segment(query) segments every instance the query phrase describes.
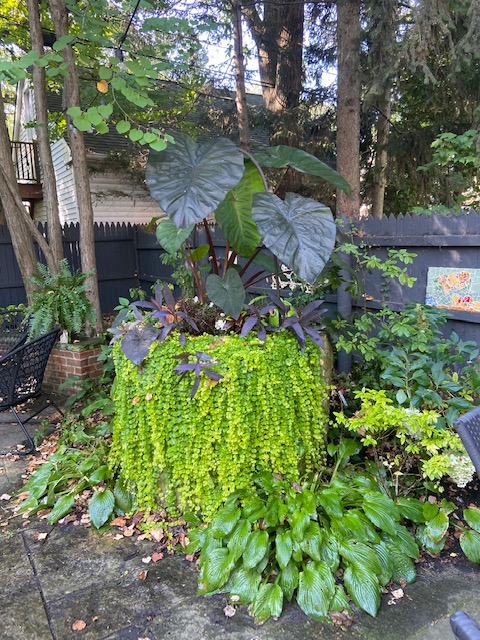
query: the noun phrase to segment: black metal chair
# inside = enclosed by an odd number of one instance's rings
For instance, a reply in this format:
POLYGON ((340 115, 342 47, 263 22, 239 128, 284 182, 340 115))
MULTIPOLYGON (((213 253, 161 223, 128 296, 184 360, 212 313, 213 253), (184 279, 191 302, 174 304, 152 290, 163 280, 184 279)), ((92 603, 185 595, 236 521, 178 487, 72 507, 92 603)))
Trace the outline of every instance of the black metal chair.
POLYGON ((24 343, 28 336, 28 326, 25 320, 25 313, 21 310, 16 309, 12 310, 4 310, 0 312, 0 357, 24 343))
POLYGON ((56 329, 44 335, 17 348, 0 358, 0 411, 11 410, 18 424, 26 435, 29 448, 24 451, 0 451, 1 456, 12 452, 18 455, 26 455, 34 451, 35 445, 25 426, 29 421, 51 405, 63 416, 62 411, 50 397, 41 390, 45 371, 51 351, 58 337, 59 329, 56 329), (22 420, 16 408, 27 401, 41 396, 45 399, 40 408, 34 407, 35 412, 30 414, 26 419, 22 420))
POLYGON ((460 437, 469 455, 476 470, 477 474, 480 479, 480 407, 477 407, 460 417, 454 424, 454 426, 460 437))
POLYGON ((456 640, 480 640, 480 627, 469 615, 462 611, 457 611, 451 616, 450 621, 451 627, 456 640))

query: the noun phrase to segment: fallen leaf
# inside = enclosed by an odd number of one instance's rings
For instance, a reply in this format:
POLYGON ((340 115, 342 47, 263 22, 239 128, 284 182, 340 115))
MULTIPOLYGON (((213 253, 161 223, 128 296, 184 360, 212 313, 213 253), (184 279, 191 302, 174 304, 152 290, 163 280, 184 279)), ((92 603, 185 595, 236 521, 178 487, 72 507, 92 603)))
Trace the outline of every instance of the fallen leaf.
POLYGON ((41 541, 46 539, 48 535, 48 533, 46 532, 40 532, 36 531, 34 534, 34 537, 36 541, 41 541))
POLYGON ((403 598, 404 594, 404 593, 403 589, 399 588, 401 589, 396 589, 391 591, 391 593, 394 599, 398 599, 403 598))
POLYGON ((187 554, 185 557, 186 560, 190 562, 193 562, 195 559, 195 554, 187 554))
POLYGON ((142 580, 146 580, 148 574, 148 570, 142 570, 138 575, 138 579, 142 580))
POLYGON ((0 500, 7 501, 9 501, 11 499, 11 495, 5 493, 0 496, 0 500))
POLYGON ((126 537, 132 537, 134 534, 134 530, 129 528, 125 528, 123 531, 123 535, 126 537))
POLYGON ((84 629, 87 626, 85 621, 81 620, 76 620, 72 625, 72 630, 76 631, 80 631, 84 629))
POLYGON ((151 393, 147 393, 145 397, 146 402, 147 401, 149 401, 153 398, 153 394, 151 393))
POLYGON ((353 622, 353 618, 351 614, 346 610, 341 611, 343 612, 334 611, 330 612, 329 616, 332 621, 332 623, 339 626, 350 627, 353 622))
POLYGON ((111 527, 112 526, 123 527, 126 525, 126 518, 122 517, 123 516, 119 516, 115 518, 110 522, 111 527))
POLYGON ((161 542, 165 536, 164 530, 160 528, 156 529, 151 529, 149 533, 152 539, 157 542, 161 542))
POLYGON ((164 554, 160 552, 154 552, 151 557, 152 561, 155 563, 164 558, 164 554))
POLYGON ((124 538, 125 537, 121 534, 117 534, 112 538, 115 540, 119 540, 124 538))
POLYGON ((147 564, 148 564, 152 561, 152 557, 151 556, 147 556, 142 558, 142 563, 147 564))

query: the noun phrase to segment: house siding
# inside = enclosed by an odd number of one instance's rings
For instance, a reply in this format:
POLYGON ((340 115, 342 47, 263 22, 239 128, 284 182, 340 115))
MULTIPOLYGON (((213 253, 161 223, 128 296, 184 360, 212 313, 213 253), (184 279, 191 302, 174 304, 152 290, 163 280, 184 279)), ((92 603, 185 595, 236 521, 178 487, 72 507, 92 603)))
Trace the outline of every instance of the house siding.
POLYGON ((161 211, 158 205, 151 197, 146 187, 136 182, 125 173, 101 172, 92 172, 90 182, 95 221, 101 223, 117 222, 122 219, 133 224, 144 224, 150 222, 152 217, 161 215, 161 211))
MULTIPOLYGON (((73 171, 71 163, 71 154, 70 149, 66 141, 63 138, 58 140, 51 146, 54 169, 56 178, 60 220, 62 225, 69 223, 73 223, 78 222, 78 208, 76 203, 75 184, 73 171)), ((35 206, 35 219, 41 222, 45 222, 46 218, 45 203, 42 201, 35 206)))

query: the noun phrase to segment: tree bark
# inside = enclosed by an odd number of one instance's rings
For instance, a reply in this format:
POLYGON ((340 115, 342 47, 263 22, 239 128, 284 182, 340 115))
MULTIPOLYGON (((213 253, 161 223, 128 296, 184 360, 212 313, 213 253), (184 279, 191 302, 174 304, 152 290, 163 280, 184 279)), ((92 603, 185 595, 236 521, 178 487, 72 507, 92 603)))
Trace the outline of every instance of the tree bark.
POLYGON ((242 10, 257 48, 259 60, 259 69, 262 91, 267 110, 273 113, 283 115, 281 128, 271 135, 271 144, 286 144, 297 147, 299 140, 297 114, 296 110, 299 106, 302 87, 303 44, 304 22, 304 3, 300 1, 291 2, 287 0, 265 0, 264 5, 264 14, 262 19, 253 3, 243 5, 242 10))
MULTIPOLYGON (((46 98, 46 79, 45 68, 33 64, 32 72, 36 113, 35 126, 37 137, 40 163, 42 174, 43 199, 45 204, 46 212, 49 244, 53 257, 53 268, 52 273, 57 273, 60 261, 63 257, 62 231, 59 214, 58 197, 56 186, 56 180, 50 144, 46 98)), ((37 0, 27 0, 29 25, 32 47, 42 55, 44 53, 42 32, 39 11, 39 4, 37 0)))
POLYGON ((391 107, 391 88, 390 83, 384 87, 383 96, 378 100, 379 108, 379 112, 377 124, 377 133, 376 150, 374 170, 374 179, 372 199, 372 216, 376 218, 382 218, 384 210, 384 203, 386 183, 386 172, 388 164, 388 153, 387 146, 389 138, 391 107))
MULTIPOLYGON (((84 139, 83 134, 73 126, 72 118, 67 113, 66 120, 74 173, 77 202, 79 213, 81 266, 84 273, 96 271, 95 241, 94 234, 94 219, 84 139)), ((72 46, 68 45, 62 51, 63 57, 67 67, 68 75, 65 79, 64 90, 64 109, 81 106, 80 97, 80 86, 72 46)), ((48 0, 57 39, 69 34, 68 13, 64 0, 48 0)), ((97 277, 94 272, 86 282, 88 296, 95 309, 97 318, 96 331, 101 332, 103 328, 97 277)))
POLYGON ((232 0, 232 7, 233 28, 234 48, 235 74, 236 86, 236 100, 237 118, 239 133, 239 138, 240 148, 246 151, 250 151, 250 140, 247 105, 245 85, 245 76, 243 46, 242 21, 241 7, 238 0, 232 0))
POLYGON ((337 189, 337 215, 355 218, 360 215, 360 93, 361 89, 360 56, 360 0, 337 0, 337 36, 338 58, 337 69, 338 73, 337 88, 337 169, 350 185, 352 194, 348 196, 342 191, 337 189))
POLYGON ((21 273, 27 295, 27 299, 30 300, 33 287, 29 279, 36 273, 38 258, 32 236, 28 229, 24 216, 19 208, 23 208, 24 212, 28 217, 28 213, 22 203, 18 191, 16 173, 12 160, 11 146, 5 119, 5 112, 3 96, 0 84, 0 200, 7 225, 9 229, 15 254, 21 273))

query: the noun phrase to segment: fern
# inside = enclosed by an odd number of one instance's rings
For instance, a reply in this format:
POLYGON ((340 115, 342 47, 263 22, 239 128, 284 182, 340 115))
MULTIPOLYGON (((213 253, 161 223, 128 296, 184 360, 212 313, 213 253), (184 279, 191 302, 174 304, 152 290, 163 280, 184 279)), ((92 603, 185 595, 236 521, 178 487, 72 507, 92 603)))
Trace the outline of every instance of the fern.
POLYGON ((87 327, 94 327, 96 320, 95 310, 88 299, 85 281, 92 274, 79 272, 71 273, 67 259, 62 259, 59 264, 59 270, 58 274, 52 274, 46 266, 38 263, 38 273, 31 278, 35 288, 27 313, 29 325, 29 336, 33 338, 52 330, 55 326, 59 326, 68 333, 69 342, 73 334, 78 335, 83 333, 87 327))

